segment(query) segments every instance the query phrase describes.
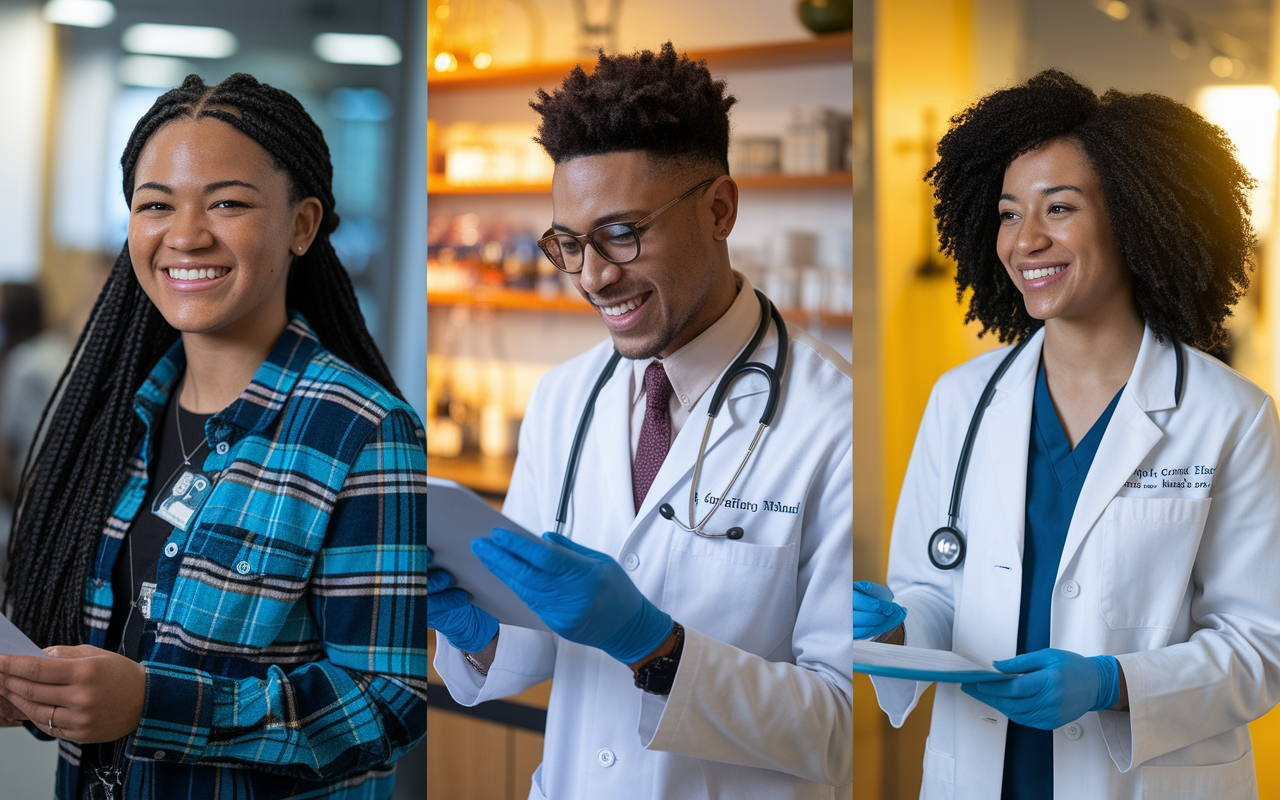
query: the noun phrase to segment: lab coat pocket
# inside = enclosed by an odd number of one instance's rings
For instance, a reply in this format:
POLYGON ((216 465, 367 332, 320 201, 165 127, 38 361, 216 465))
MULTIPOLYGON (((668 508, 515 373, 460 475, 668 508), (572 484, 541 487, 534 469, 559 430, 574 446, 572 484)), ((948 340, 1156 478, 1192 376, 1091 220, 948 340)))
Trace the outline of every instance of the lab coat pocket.
POLYGON ((1186 590, 1212 498, 1184 499, 1151 499, 1116 497, 1109 504, 1100 521, 1103 544, 1101 555, 1102 594, 1100 600, 1101 612, 1111 630, 1133 628, 1172 628, 1186 590))
POLYGON ((954 756, 933 749, 931 740, 927 740, 924 755, 921 797, 925 800, 952 800, 954 791, 954 756))
POLYGON ((767 656, 790 634, 796 619, 796 579, 798 547, 795 543, 779 546, 766 546, 725 539, 708 539, 680 531, 672 526, 674 536, 669 553, 667 577, 663 597, 663 608, 677 620, 715 639, 761 656, 767 656))
POLYGON ((1225 764, 1201 766, 1149 766, 1141 768, 1141 797, 1145 800, 1255 800, 1258 796, 1253 754, 1251 750, 1236 761, 1225 764))

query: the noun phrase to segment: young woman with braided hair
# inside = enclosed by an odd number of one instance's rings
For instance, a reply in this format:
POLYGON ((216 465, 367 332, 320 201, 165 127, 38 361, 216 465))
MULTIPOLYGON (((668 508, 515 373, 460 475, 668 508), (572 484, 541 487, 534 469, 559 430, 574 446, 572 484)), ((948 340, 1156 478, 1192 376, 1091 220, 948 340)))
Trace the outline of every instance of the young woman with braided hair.
POLYGON ((328 239, 337 226, 329 152, 319 129, 291 95, 239 73, 210 88, 194 75, 160 98, 136 126, 122 158, 130 233, 41 425, 42 439, 26 466, 9 557, 5 613, 51 658, 0 656, 0 719, 60 739, 57 797, 264 798, 387 798, 392 793, 392 763, 425 733, 426 633, 414 587, 425 580, 425 451, 421 425, 400 396, 359 311, 351 284, 328 239))

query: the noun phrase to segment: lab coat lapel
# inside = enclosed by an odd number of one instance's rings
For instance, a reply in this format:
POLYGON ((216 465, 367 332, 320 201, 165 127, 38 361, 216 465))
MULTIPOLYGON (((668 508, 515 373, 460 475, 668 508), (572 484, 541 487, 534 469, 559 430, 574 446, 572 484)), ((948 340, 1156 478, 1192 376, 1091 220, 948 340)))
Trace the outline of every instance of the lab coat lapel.
POLYGON ((1148 412, 1172 408, 1176 403, 1174 395, 1176 360, 1171 343, 1158 343, 1148 327, 1132 373, 1105 431, 1083 485, 1072 517, 1057 574, 1060 578, 1088 533, 1124 483, 1163 436, 1162 429, 1149 418, 1148 412))
MULTIPOLYGON (((1025 521, 1025 468, 1030 427, 1031 405, 1042 337, 1038 332, 1004 374, 981 420, 963 488, 958 525, 966 539, 967 553, 963 568, 960 605, 977 613, 957 613, 954 637, 957 649, 981 660, 1006 658, 1016 654, 1019 606, 1016 600, 1021 591, 1021 558, 1025 521)), ((990 373, 974 388, 972 403, 976 403, 990 373)), ((972 411, 962 417, 967 430, 972 411)))
MULTIPOLYGON (((633 523, 633 510, 630 432, 632 373, 631 362, 622 360, 598 397, 589 434, 591 458, 583 460, 574 489, 575 531, 627 531, 633 523)), ((625 539, 610 535, 598 543, 582 542, 616 557, 625 539)))

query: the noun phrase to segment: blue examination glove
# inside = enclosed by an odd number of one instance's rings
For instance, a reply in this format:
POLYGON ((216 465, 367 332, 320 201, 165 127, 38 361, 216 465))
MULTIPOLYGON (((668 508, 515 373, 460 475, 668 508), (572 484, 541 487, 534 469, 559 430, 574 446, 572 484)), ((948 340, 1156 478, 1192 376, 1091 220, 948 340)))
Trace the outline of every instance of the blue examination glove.
POLYGON ((432 566, 432 554, 429 548, 427 554, 427 626, 442 633, 450 644, 463 652, 474 653, 484 650, 498 632, 499 624, 493 616, 472 604, 470 594, 458 587, 454 576, 444 569, 432 566))
POLYGON ((1025 673, 1008 680, 962 684, 962 691, 1004 714, 1011 720, 1025 726, 1045 730, 1053 730, 1077 719, 1088 712, 1109 709, 1119 699, 1119 669, 1117 660, 1111 656, 1086 657, 1072 652, 1054 649, 1044 649, 993 663, 995 667, 1004 673, 1025 673))
POLYGON ((902 624, 906 616, 906 609, 891 601, 895 595, 885 586, 868 581, 858 581, 853 583, 853 640, 870 639, 892 630, 902 624))
POLYGON ((667 639, 673 628, 672 618, 657 608, 639 591, 616 561, 607 555, 582 546, 556 533, 545 533, 542 541, 532 541, 498 527, 491 536, 472 540, 471 549, 490 571, 506 583, 555 633, 568 640, 600 649, 625 664, 634 663, 658 648, 667 639))

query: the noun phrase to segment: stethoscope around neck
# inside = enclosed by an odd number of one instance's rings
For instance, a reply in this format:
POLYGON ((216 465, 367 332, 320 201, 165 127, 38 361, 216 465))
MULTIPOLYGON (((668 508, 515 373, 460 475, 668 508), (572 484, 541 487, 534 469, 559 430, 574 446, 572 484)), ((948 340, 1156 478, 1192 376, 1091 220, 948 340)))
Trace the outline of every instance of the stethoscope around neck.
MULTIPOLYGON (((785 370, 789 341, 784 321, 773 303, 760 290, 755 290, 761 309, 761 319, 751 340, 721 377, 710 401, 707 421, 694 468, 689 497, 689 525, 676 518, 674 508, 667 502, 658 507, 659 514, 682 530, 706 538, 741 539, 744 534, 743 528, 734 526, 722 533, 709 533, 704 529, 713 515, 722 505, 746 466, 764 431, 771 424, 780 397, 781 381, 785 370), (769 387, 764 411, 759 421, 757 430, 733 476, 710 510, 699 522, 696 518, 697 487, 713 422, 733 382, 748 373, 758 373, 768 380, 769 387), (773 367, 747 360, 762 342, 771 320, 777 329, 777 353, 773 367)), ((599 394, 614 372, 621 355, 615 349, 590 393, 581 416, 571 448, 557 508, 555 532, 562 533, 567 520, 568 506, 585 437, 599 394)))
MULTIPOLYGON (((958 527, 958 516, 963 487, 972 450, 983 414, 993 395, 997 384, 1012 363, 1032 339, 1028 336, 1005 356, 985 386, 971 419, 962 448, 955 476, 949 505, 947 525, 936 529, 929 540, 928 555, 932 564, 940 570, 954 569, 963 563, 966 553, 966 542, 958 527)), ((1184 357, 1180 343, 1172 341, 1176 359, 1175 390, 1175 404, 1180 403, 1184 382, 1184 357)))

